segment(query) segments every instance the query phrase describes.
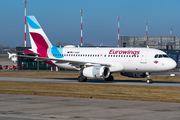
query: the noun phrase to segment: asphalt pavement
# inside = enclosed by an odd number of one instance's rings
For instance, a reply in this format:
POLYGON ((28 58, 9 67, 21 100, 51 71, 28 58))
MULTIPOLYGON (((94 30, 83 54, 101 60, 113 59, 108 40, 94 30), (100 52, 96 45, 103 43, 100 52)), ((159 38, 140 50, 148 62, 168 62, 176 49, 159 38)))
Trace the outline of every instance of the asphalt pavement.
POLYGON ((77 98, 55 97, 32 96, 22 95, 12 95, 0 94, 0 120, 180 120, 180 103, 174 103, 152 102, 132 101, 118 100, 109 100, 97 99, 77 98))
POLYGON ((0 81, 12 81, 29 82, 46 82, 50 83, 48 82, 55 83, 67 83, 84 84, 98 84, 115 85, 128 85, 145 86, 153 86, 170 87, 180 87, 180 82, 163 82, 155 81, 151 84, 147 84, 146 81, 136 80, 115 80, 112 82, 107 82, 104 80, 99 80, 89 79, 88 82, 78 82, 77 79, 70 79, 66 78, 68 79, 63 78, 65 79, 55 78, 25 78, 9 77, 0 77, 0 81))

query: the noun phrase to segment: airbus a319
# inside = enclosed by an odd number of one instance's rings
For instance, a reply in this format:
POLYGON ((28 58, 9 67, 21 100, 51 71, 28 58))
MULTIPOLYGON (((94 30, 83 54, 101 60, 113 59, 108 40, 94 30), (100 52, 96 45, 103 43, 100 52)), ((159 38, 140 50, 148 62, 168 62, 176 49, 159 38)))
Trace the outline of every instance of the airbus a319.
POLYGON ((112 48, 92 47, 77 47, 69 45, 62 47, 57 47, 52 44, 47 37, 42 28, 34 16, 27 16, 28 26, 31 44, 31 49, 24 50, 24 55, 18 55, 21 57, 26 57, 33 58, 37 60, 45 62, 62 68, 69 69, 78 70, 80 74, 78 78, 78 82, 86 82, 88 77, 89 78, 105 79, 105 81, 113 81, 114 79, 112 75, 114 73, 119 73, 124 74, 128 72, 132 72, 134 77, 147 77, 147 83, 151 83, 153 82, 150 77, 150 73, 155 72, 167 71, 176 67, 176 62, 172 59, 164 52, 160 50, 151 48, 133 48, 125 47, 127 48, 117 47, 112 48))

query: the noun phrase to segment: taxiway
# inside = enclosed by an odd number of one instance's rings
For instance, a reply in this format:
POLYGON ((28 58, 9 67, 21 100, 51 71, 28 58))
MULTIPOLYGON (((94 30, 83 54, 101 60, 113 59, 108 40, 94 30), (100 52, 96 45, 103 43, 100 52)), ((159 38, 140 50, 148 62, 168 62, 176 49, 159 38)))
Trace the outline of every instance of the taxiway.
POLYGON ((138 120, 156 120, 154 119, 163 120, 169 120, 171 119, 176 120, 180 119, 180 103, 174 103, 152 102, 133 101, 117 100, 105 100, 99 99, 75 98, 53 97, 34 96, 20 95, 6 95, 0 94, 0 120, 11 120, 9 119, 17 120, 32 120, 36 119, 36 120, 40 119, 47 120, 95 120, 93 119, 102 120, 108 120, 112 119, 115 120, 119 119, 138 120))
POLYGON ((88 82, 78 82, 77 79, 68 79, 52 78, 53 79, 49 78, 25 78, 9 77, 0 77, 0 81, 13 81, 30 82, 43 82, 60 83, 68 83, 85 84, 98 84, 119 85, 128 85, 145 86, 153 86, 170 87, 180 87, 180 82, 161 82, 155 81, 151 84, 147 84, 146 81, 134 80, 115 80, 112 82, 106 82, 103 80, 97 80, 89 79, 88 82))

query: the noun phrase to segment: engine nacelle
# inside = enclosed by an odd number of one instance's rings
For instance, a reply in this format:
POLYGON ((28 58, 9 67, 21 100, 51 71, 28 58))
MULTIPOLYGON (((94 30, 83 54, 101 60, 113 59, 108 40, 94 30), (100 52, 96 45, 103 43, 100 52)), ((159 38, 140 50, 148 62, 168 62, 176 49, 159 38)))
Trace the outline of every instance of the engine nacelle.
POLYGON ((87 67, 81 70, 80 73, 81 74, 86 77, 95 78, 108 78, 110 74, 110 71, 108 67, 104 66, 93 66, 91 67, 87 67))
POLYGON ((120 74, 124 76, 135 78, 144 78, 148 76, 144 73, 132 72, 121 72, 120 74))

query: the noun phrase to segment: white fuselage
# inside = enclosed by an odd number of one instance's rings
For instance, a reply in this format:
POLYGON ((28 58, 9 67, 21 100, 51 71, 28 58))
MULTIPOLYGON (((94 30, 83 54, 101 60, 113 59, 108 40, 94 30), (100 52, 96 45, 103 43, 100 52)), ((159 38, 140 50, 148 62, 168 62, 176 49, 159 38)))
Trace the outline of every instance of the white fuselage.
MULTIPOLYGON (((176 62, 172 59, 168 57, 165 57, 155 58, 155 55, 166 55, 166 53, 162 51, 157 49, 147 48, 103 48, 98 47, 94 48, 88 47, 89 48, 83 47, 63 47, 65 48, 61 48, 61 53, 59 54, 52 54, 54 53, 49 54, 50 57, 55 58, 62 56, 63 57, 58 59, 68 60, 71 61, 71 60, 80 62, 85 63, 90 65, 95 63, 96 64, 105 65, 109 66, 110 71, 113 72, 123 72, 121 71, 130 72, 155 72, 164 71, 172 69, 176 66, 176 62)), ((67 62, 63 62, 65 63, 55 63, 57 66, 68 69, 76 69, 76 68, 67 62)))

